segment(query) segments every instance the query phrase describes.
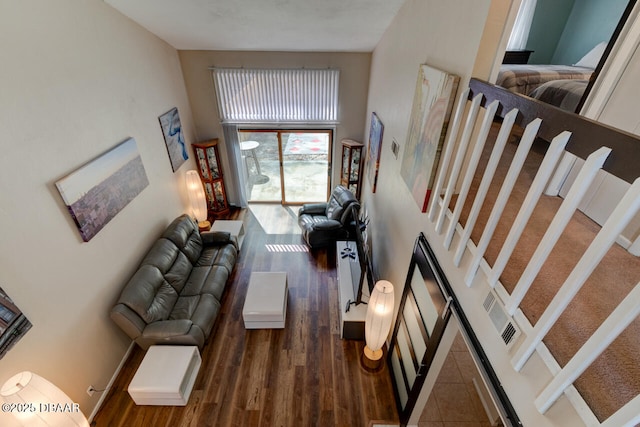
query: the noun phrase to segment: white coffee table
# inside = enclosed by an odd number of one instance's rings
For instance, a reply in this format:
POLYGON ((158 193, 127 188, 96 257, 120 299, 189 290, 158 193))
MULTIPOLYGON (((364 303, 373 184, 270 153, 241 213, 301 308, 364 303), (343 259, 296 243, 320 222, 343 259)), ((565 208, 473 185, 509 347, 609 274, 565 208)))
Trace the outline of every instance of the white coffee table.
POLYGON ((201 363, 201 358, 197 346, 168 346, 158 345, 149 347, 145 356, 134 376, 128 388, 129 393, 137 405, 185 406, 187 403, 195 382, 201 363))
POLYGON ((243 221, 235 220, 215 220, 211 227, 210 231, 218 231, 229 232, 231 235, 236 237, 238 242, 238 247, 241 248, 245 235, 243 224, 243 221))
POLYGON ((246 329, 279 329, 284 328, 286 315, 288 288, 286 272, 252 272, 250 278, 246 297, 243 309, 243 318, 246 329))

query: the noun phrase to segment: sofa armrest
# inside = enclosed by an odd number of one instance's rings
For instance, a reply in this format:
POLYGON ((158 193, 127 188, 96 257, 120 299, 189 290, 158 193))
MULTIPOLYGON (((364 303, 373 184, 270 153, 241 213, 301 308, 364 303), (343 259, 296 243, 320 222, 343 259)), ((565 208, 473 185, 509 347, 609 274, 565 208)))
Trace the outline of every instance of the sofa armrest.
POLYGON ((310 204, 305 204, 301 207, 299 211, 298 216, 305 214, 310 215, 324 215, 327 207, 327 203, 308 203, 310 204))
POLYGON ((220 245, 229 243, 232 241, 230 232, 220 231, 209 231, 207 232, 202 232, 201 237, 204 245, 220 245))
POLYGON ((192 320, 186 319, 177 319, 175 320, 170 320, 158 321, 148 324, 143 331, 143 335, 145 338, 160 339, 184 335, 188 334, 193 324, 192 320))
POLYGON ((115 323, 131 338, 135 339, 142 334, 147 325, 145 321, 136 313, 124 304, 119 303, 114 306, 111 311, 110 316, 115 323))

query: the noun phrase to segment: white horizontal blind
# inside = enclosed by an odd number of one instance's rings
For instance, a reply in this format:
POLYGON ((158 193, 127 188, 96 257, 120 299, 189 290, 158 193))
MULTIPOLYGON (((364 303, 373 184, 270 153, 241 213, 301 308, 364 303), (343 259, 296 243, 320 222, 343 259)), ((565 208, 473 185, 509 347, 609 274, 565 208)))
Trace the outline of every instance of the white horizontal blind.
POLYGON ((251 69, 213 68, 212 71, 222 123, 254 123, 273 122, 336 123, 338 116, 338 94, 339 70, 325 69, 251 69))

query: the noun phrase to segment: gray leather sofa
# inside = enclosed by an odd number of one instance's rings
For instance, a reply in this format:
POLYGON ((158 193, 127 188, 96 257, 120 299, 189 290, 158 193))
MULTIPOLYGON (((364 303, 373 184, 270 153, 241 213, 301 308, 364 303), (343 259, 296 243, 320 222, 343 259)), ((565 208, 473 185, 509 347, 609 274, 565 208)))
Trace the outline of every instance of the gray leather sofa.
POLYGON ((197 224, 187 215, 182 215, 174 220, 154 244, 124 288, 117 303, 111 311, 111 317, 143 350, 155 344, 195 345, 202 349, 212 330, 220 309, 223 292, 237 260, 238 248, 236 238, 225 232, 215 232, 199 233, 197 224))

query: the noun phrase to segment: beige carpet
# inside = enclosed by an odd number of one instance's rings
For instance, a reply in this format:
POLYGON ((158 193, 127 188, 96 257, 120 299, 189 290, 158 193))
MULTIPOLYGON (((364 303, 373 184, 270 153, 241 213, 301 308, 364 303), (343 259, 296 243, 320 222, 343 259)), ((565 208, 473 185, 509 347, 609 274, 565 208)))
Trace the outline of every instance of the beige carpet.
MULTIPOLYGON (((615 244, 547 336, 544 341, 560 365, 564 366, 619 303, 640 280, 640 259, 631 255, 620 246, 615 244)), ((640 392, 640 319, 636 319, 602 356, 575 382, 575 386, 600 420, 604 420, 640 392)), ((521 308, 532 324, 535 324, 601 227, 580 212, 576 212, 522 303, 521 308)), ((562 201, 559 197, 543 196, 536 207, 533 215, 509 262, 508 267, 500 279, 507 291, 512 291, 562 201)), ((546 147, 544 143, 535 145, 518 180, 512 197, 507 207, 485 256, 491 266, 494 262, 540 163, 546 147)), ((477 244, 500 187, 502 179, 495 178, 471 239, 477 244)), ((508 145, 496 175, 503 178, 516 148, 517 139, 513 138, 508 145)), ((460 222, 464 225, 473 199, 469 196, 460 222)), ((476 176, 472 189, 473 195, 477 190, 481 176, 476 176)), ((488 152, 477 169, 483 172, 488 156, 488 152)), ((494 128, 493 137, 498 133, 494 128)))

